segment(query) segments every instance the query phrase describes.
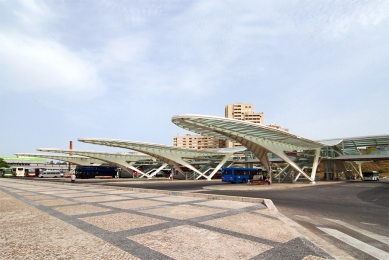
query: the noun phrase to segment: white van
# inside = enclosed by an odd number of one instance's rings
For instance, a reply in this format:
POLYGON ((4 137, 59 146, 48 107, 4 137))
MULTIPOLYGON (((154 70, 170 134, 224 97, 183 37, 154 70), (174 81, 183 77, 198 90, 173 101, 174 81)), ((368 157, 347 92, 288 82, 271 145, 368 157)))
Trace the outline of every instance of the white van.
POLYGON ((48 170, 41 172, 38 176, 38 177, 43 178, 53 178, 62 177, 64 176, 63 173, 58 170, 48 170))

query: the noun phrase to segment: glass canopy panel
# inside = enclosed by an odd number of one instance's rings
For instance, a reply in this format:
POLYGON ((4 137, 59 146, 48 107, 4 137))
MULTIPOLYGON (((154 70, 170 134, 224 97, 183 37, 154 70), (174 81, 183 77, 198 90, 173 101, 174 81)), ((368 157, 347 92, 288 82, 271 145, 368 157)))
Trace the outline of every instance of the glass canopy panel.
MULTIPOLYGON (((283 143, 300 147, 310 148, 309 149, 322 147, 327 145, 317 142, 296 136, 287 132, 262 125, 234 119, 204 116, 192 115, 184 115, 182 116, 177 116, 173 117, 172 121, 179 126, 189 130, 201 134, 205 134, 220 138, 220 136, 231 133, 235 135, 243 137, 249 135, 253 137, 267 139, 280 142, 281 138, 283 143), (217 133, 218 131, 222 132, 221 134, 217 133)), ((221 137, 221 139, 225 139, 226 137, 221 137)))
MULTIPOLYGON (((231 152, 231 150, 226 150, 220 149, 217 151, 212 151, 193 149, 181 148, 173 146, 162 145, 149 143, 138 142, 122 140, 98 139, 84 139, 80 138, 79 141, 90 143, 99 144, 104 144, 104 145, 117 147, 118 146, 123 147, 129 149, 152 152, 161 151, 167 151, 176 152, 186 156, 207 156, 224 155, 231 152)), ((235 149, 235 151, 239 151, 242 149, 235 149)))

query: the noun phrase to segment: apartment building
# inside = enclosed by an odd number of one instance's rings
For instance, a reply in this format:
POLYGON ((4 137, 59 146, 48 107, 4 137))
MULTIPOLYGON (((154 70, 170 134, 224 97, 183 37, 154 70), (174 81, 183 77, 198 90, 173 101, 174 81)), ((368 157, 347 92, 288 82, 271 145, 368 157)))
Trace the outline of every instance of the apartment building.
MULTIPOLYGON (((239 120, 247 121, 260 124, 264 124, 264 114, 263 112, 259 113, 254 112, 254 105, 252 104, 235 103, 233 104, 228 104, 225 108, 225 117, 227 118, 231 118, 239 120)), ((226 141, 226 147, 234 147, 241 146, 241 144, 236 142, 226 141)))
POLYGON ((264 124, 264 115, 261 111, 261 113, 255 113, 254 110, 254 106, 255 105, 251 104, 233 103, 235 104, 228 104, 225 108, 225 117, 227 118, 231 118, 255 123, 264 124))
POLYGON ((173 141, 173 145, 179 147, 183 148, 200 149, 218 148, 225 147, 225 142, 224 140, 220 140, 216 138, 206 136, 185 134, 187 135, 183 136, 179 136, 178 134, 174 137, 173 141))

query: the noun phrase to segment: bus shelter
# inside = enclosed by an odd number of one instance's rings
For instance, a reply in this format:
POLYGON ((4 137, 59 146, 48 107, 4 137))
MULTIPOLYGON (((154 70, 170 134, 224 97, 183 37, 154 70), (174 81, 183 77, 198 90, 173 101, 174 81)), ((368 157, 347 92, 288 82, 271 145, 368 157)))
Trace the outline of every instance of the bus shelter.
POLYGON ((187 179, 187 173, 183 172, 179 165, 181 165, 189 169, 197 174, 196 179, 198 179, 202 177, 210 181, 216 173, 227 161, 234 153, 246 150, 245 147, 230 149, 216 149, 204 150, 180 148, 175 146, 171 146, 149 143, 139 142, 127 140, 122 140, 98 138, 79 138, 78 141, 94 144, 123 148, 140 152, 156 158, 163 162, 164 164, 169 165, 174 168, 179 172, 187 179), (190 163, 197 158, 212 158, 217 158, 219 162, 215 168, 214 167, 210 173, 208 168, 206 172, 202 172, 190 163))
MULTIPOLYGON (((139 174, 138 177, 144 177, 142 176, 151 177, 149 173, 143 172, 134 166, 136 162, 144 160, 156 160, 148 155, 139 153, 129 152, 109 152, 91 151, 81 150, 65 149, 43 148, 39 148, 38 151, 57 153, 70 154, 75 154, 81 156, 83 156, 100 160, 112 165, 119 167, 126 171, 130 168, 133 172, 137 172, 139 174)), ((156 174, 156 172, 153 173, 156 174)))
POLYGON ((315 177, 317 168, 319 161, 320 151, 326 144, 299 137, 288 132, 263 125, 241 120, 211 116, 197 115, 192 115, 179 115, 172 118, 173 123, 187 130, 206 136, 212 136, 216 138, 229 140, 240 143, 253 153, 260 161, 270 174, 271 172, 269 160, 267 153, 270 152, 278 156, 291 166, 294 170, 298 172, 296 179, 301 175, 308 179, 311 183, 315 183, 315 177), (297 162, 288 157, 287 152, 292 152, 294 151, 300 151, 311 163, 312 170, 309 176, 297 162))

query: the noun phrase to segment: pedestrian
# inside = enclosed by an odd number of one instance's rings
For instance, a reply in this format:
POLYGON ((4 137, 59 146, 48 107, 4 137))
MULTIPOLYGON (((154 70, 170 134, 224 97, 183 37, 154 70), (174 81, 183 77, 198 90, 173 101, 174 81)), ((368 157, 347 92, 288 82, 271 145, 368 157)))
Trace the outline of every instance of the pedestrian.
POLYGON ((71 182, 74 183, 75 183, 76 176, 73 172, 71 175, 71 182))
POLYGON ((171 167, 171 172, 169 178, 172 182, 173 179, 174 171, 174 167, 171 167))

